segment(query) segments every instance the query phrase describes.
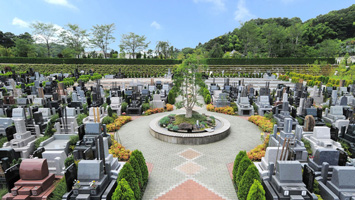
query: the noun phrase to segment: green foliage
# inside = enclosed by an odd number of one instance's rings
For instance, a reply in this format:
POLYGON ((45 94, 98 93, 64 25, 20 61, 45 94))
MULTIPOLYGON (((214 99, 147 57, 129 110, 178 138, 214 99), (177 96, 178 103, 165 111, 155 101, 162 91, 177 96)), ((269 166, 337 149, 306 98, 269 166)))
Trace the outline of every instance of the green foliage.
POLYGON ((144 185, 147 184, 149 175, 148 169, 146 163, 146 162, 143 155, 141 151, 137 150, 134 150, 131 155, 131 156, 135 156, 135 157, 137 160, 141 169, 142 174, 142 178, 144 185))
POLYGON ((128 105, 126 102, 125 102, 124 101, 121 105, 121 110, 122 114, 124 111, 125 113, 128 105))
POLYGON ((65 179, 65 176, 63 176, 63 177, 58 183, 55 187, 55 188, 52 193, 52 194, 49 198, 49 200, 55 200, 62 199, 62 197, 67 191, 66 192, 67 187, 65 179))
POLYGON ((102 123, 102 124, 106 124, 106 125, 110 124, 114 122, 114 118, 109 116, 107 116, 103 118, 102 123))
POLYGON ((300 125, 304 125, 304 120, 302 118, 298 117, 296 117, 297 120, 300 125))
POLYGON ((113 111, 111 107, 109 105, 108 110, 108 116, 111 117, 112 117, 113 111))
POLYGON ((7 137, 1 136, 0 137, 0 147, 1 149, 3 145, 6 141, 7 143, 7 137))
POLYGON ((175 116, 175 120, 174 124, 177 125, 181 124, 182 123, 188 123, 193 125, 196 124, 196 121, 199 120, 199 122, 206 121, 207 119, 205 115, 200 114, 197 112, 193 111, 192 113, 192 117, 190 118, 186 118, 184 114, 177 115, 175 116))
POLYGON ((178 125, 174 125, 172 128, 173 131, 178 131, 179 129, 178 125))
POLYGON ((348 143, 341 141, 340 142, 340 143, 342 147, 344 150, 348 155, 349 156, 350 156, 351 158, 352 154, 349 149, 350 149, 350 147, 348 143))
POLYGON ((35 143, 35 149, 37 149, 39 147, 40 143, 46 140, 52 136, 44 136, 39 138, 35 141, 34 145, 35 143))
MULTIPOLYGON (((83 113, 81 114, 85 114, 87 117, 89 113, 88 109, 88 107, 87 103, 85 104, 83 104, 83 113)), ((80 114, 79 113, 79 115, 80 115, 80 114)), ((85 117, 84 116, 84 118, 85 118, 85 117)))
POLYGON ((168 103, 172 105, 174 105, 175 104, 176 94, 174 89, 172 89, 169 91, 168 98, 168 103))
POLYGON ((134 155, 132 156, 130 156, 129 162, 132 166, 134 170, 137 177, 139 186, 141 190, 142 190, 142 189, 144 185, 142 177, 142 173, 138 162, 134 155))
POLYGON ((64 165, 65 163, 65 168, 69 167, 72 163, 74 163, 75 160, 74 159, 73 155, 70 156, 65 159, 64 165))
POLYGON ((8 193, 8 191, 6 187, 4 187, 0 189, 0 197, 2 197, 8 193))
POLYGON ((209 53, 209 57, 212 58, 222 58, 224 54, 224 53, 221 47, 217 42, 213 47, 209 53))
POLYGON ((312 155, 312 151, 310 142, 309 141, 302 138, 301 141, 303 142, 306 149, 308 153, 308 155, 312 155))
POLYGON ((127 181, 131 188, 134 193, 135 198, 137 199, 141 199, 141 191, 139 186, 137 177, 133 168, 130 163, 126 163, 121 170, 118 176, 118 178, 117 180, 119 181, 123 179, 127 180, 127 181))
POLYGON ((125 179, 126 178, 122 178, 122 179, 117 181, 118 183, 114 193, 112 195, 112 200, 136 200, 134 193, 131 188, 129 184, 125 179))
POLYGON ((88 115, 84 113, 82 113, 78 115, 76 119, 77 121, 78 126, 82 125, 83 123, 83 119, 87 117, 88 115))
POLYGON ((76 144, 79 140, 79 136, 77 135, 73 136, 70 136, 69 144, 72 145, 76 145, 76 144))
POLYGON ((259 181, 258 180, 254 180, 254 182, 250 188, 247 198, 247 200, 266 200, 265 193, 265 191, 263 187, 259 181))
POLYGON ((17 159, 12 160, 11 164, 9 165, 12 166, 13 166, 17 164, 21 164, 22 160, 21 158, 17 159))
POLYGON ((254 182, 254 180, 260 181, 260 176, 258 171, 255 165, 253 164, 251 164, 246 171, 243 176, 238 186, 238 199, 241 200, 246 200, 249 192, 250 187, 251 187, 254 182))
POLYGON ((231 102, 230 105, 233 109, 236 114, 238 112, 238 108, 235 102, 231 102))
POLYGON ((239 165, 241 160, 246 157, 247 157, 246 151, 240 151, 237 155, 234 161, 233 170, 232 175, 233 173, 233 181, 236 182, 236 177, 238 170, 239 165))
POLYGON ((167 127, 167 129, 172 129, 174 125, 173 124, 169 124, 167 127))
POLYGON ((145 111, 149 109, 150 109, 150 104, 148 103, 143 103, 142 106, 143 111, 145 111))
POLYGON ((165 126, 169 124, 170 122, 170 118, 167 116, 163 117, 163 118, 159 120, 159 124, 160 126, 164 126, 165 124, 165 126))
POLYGON ((54 129, 54 125, 56 121, 59 117, 59 116, 60 115, 57 114, 53 115, 48 123, 46 128, 45 131, 44 135, 47 136, 52 136, 56 131, 56 129, 54 129))
POLYGON ((243 157, 243 158, 240 162, 238 168, 237 174, 236 175, 236 179, 235 181, 237 186, 239 186, 239 182, 240 183, 245 172, 248 168, 249 166, 253 164, 251 160, 247 157, 243 157))

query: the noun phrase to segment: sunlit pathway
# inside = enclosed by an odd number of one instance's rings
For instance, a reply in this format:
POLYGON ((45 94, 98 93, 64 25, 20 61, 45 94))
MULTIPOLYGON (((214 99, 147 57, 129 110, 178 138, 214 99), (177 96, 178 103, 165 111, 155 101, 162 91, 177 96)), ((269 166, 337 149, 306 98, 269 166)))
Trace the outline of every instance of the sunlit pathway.
MULTIPOLYGON (((143 197, 144 200, 154 199, 238 199, 235 191, 227 168, 227 164, 233 162, 236 155, 240 150, 249 150, 261 143, 259 128, 243 118, 216 113, 207 112, 205 108, 197 108, 196 110, 200 112, 223 117, 230 121, 231 125, 231 134, 223 140, 218 142, 204 145, 180 145, 167 143, 159 140, 150 135, 149 130, 149 122, 156 117, 161 117, 169 113, 161 113, 143 117, 136 118, 131 122, 123 126, 119 131, 120 140, 125 147, 131 150, 138 149, 142 151, 145 157, 147 162, 154 166, 149 178, 149 182, 143 197)), ((170 113, 183 113, 183 110, 176 110, 170 113)))

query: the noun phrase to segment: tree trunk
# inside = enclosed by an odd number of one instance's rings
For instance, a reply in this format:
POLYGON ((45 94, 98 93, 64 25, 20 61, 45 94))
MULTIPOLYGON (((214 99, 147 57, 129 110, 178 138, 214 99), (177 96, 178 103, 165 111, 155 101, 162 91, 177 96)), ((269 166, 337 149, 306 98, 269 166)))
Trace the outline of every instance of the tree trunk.
POLYGON ((186 112, 185 117, 187 118, 191 118, 192 116, 192 110, 193 112, 192 108, 186 108, 186 112))

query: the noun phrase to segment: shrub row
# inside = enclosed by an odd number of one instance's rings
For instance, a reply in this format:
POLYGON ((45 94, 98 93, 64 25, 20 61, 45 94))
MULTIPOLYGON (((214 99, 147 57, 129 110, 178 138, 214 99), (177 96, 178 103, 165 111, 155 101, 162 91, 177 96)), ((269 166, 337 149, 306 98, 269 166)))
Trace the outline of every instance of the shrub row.
POLYGON ((236 157, 234 163, 233 170, 232 175, 233 173, 233 183, 235 184, 237 191, 238 189, 237 195, 238 193, 238 199, 242 200, 253 199, 259 199, 264 200, 265 198, 265 192, 262 186, 261 187, 261 182, 259 173, 256 167, 248 157, 245 151, 240 151, 236 157), (254 198, 257 197, 259 198, 254 198))
POLYGON ((326 62, 329 64, 334 64, 336 63, 335 58, 249 58, 244 58, 242 59, 207 59, 206 62, 207 65, 247 65, 278 64, 312 64, 317 60, 320 62, 326 62))
MULTIPOLYGON (((269 139, 270 135, 268 134, 265 139, 263 143, 264 144, 261 144, 256 147, 247 153, 248 158, 253 161, 261 161, 261 158, 265 156, 265 152, 267 147, 268 147, 269 139)), ((262 135, 264 134, 263 132, 262 135)))
POLYGON ((117 180, 118 184, 112 196, 113 200, 129 199, 131 200, 135 199, 138 200, 142 198, 144 190, 148 181, 148 177, 149 175, 147 166, 142 152, 136 150, 133 151, 129 160, 123 167, 118 176, 117 180))
POLYGON ((269 133, 273 131, 273 124, 268 118, 258 115, 253 115, 248 118, 248 122, 249 121, 255 124, 260 127, 262 131, 267 132, 269 133))
POLYGON ((211 104, 208 104, 206 107, 208 111, 221 113, 230 115, 234 115, 235 113, 233 107, 229 106, 221 107, 216 107, 211 104))
POLYGON ((170 65, 179 64, 183 61, 180 60, 168 59, 89 59, 61 58, 37 58, 17 57, 13 58, 9 57, 0 57, 0 63, 23 63, 44 64, 114 64, 135 65, 170 65))
POLYGON ((122 126, 132 120, 130 116, 120 116, 116 119, 115 119, 113 123, 107 125, 106 127, 108 132, 113 132, 119 130, 121 127, 122 126))
MULTIPOLYGON (((300 79, 301 80, 307 81, 307 86, 312 86, 310 87, 316 86, 320 86, 321 83, 326 84, 326 86, 331 87, 335 86, 338 87, 339 85, 340 80, 338 79, 333 79, 327 76, 315 76, 307 74, 303 74, 291 72, 287 72, 286 75, 280 75, 279 78, 280 80, 289 81, 290 78, 292 83, 298 83, 300 79)), ((349 86, 348 85, 353 83, 353 80, 345 80, 345 87, 349 86)))

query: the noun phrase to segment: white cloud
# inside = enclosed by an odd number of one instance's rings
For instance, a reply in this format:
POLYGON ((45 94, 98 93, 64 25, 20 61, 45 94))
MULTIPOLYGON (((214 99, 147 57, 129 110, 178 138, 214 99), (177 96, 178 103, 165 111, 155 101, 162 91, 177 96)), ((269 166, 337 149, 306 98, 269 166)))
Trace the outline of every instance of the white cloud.
POLYGON ((245 0, 239 0, 238 4, 237 5, 237 9, 234 14, 235 16, 235 20, 239 22, 243 22, 250 19, 255 17, 254 15, 250 13, 250 12, 247 8, 245 4, 245 0))
POLYGON ((153 21, 150 26, 156 28, 157 29, 161 29, 161 25, 155 21, 153 21))
POLYGON ((12 25, 18 26, 22 28, 28 28, 30 24, 27 22, 16 17, 12 20, 12 25))
POLYGON ((77 9, 77 7, 76 7, 70 3, 69 4, 68 0, 43 0, 46 2, 50 4, 58 5, 67 7, 73 9, 77 9))
POLYGON ((222 11, 226 9, 225 7, 225 3, 223 2, 226 0, 193 0, 195 4, 196 3, 202 2, 205 3, 205 2, 214 4, 215 8, 216 9, 220 11, 222 11))

